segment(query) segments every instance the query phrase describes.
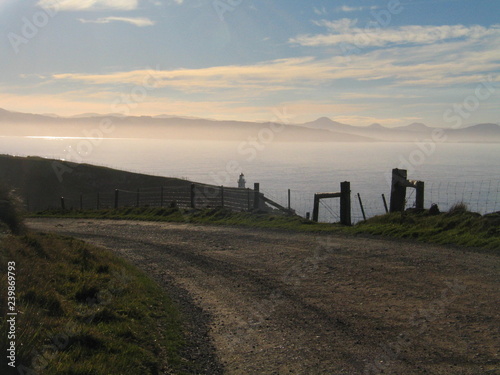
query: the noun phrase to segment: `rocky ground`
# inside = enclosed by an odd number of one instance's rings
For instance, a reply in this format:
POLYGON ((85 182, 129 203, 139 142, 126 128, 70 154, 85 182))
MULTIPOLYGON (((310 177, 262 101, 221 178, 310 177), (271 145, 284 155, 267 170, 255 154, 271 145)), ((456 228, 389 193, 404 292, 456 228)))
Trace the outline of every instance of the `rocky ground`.
POLYGON ((400 241, 327 235, 301 234, 278 231, 184 224, 63 219, 31 219, 28 223, 31 228, 73 236, 111 249, 147 272, 174 297, 188 318, 186 327, 191 344, 185 357, 200 363, 200 373, 263 374, 500 374, 500 333, 499 302, 500 256, 466 250, 400 241))

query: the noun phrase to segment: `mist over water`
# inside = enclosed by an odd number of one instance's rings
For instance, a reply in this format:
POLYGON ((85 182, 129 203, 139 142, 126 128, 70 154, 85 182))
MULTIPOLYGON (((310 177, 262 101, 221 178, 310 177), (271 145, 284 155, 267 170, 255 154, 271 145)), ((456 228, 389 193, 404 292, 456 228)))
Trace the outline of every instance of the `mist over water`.
MULTIPOLYGON (((384 193, 388 202, 390 194, 390 170, 397 167, 408 169, 408 179, 426 181, 425 204, 438 203, 442 211, 463 199, 471 210, 483 213, 500 211, 500 165, 497 160, 500 153, 500 144, 437 144, 434 152, 427 154, 416 152, 420 149, 413 143, 282 143, 276 142, 257 146, 242 142, 135 139, 102 139, 92 147, 81 147, 82 139, 50 138, 0 137, 0 153, 24 156, 38 156, 99 165, 131 171, 170 177, 177 177, 215 185, 236 186, 239 174, 244 172, 248 187, 253 187, 253 182, 259 182, 264 194, 282 204, 287 205, 287 189, 291 189, 291 205, 301 216, 312 210, 312 201, 314 192, 334 192, 340 190, 340 181, 351 181, 354 221, 362 219, 356 193, 361 195, 368 217, 385 212, 380 194, 384 193)), ((327 200, 320 206, 320 221, 338 221, 338 200, 327 200)), ((412 206, 415 199, 414 189, 408 189, 408 207, 412 206)))

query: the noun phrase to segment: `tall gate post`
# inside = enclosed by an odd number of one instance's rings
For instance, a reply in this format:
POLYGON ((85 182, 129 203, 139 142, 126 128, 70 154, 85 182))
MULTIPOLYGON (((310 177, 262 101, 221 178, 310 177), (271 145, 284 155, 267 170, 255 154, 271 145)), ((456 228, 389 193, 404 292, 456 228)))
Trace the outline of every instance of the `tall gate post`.
POLYGON ((424 191, 425 185, 423 181, 417 181, 416 184, 416 200, 415 204, 417 209, 423 209, 424 207, 424 191))
POLYGON ((394 168, 392 171, 391 196, 390 199, 390 212, 399 212, 404 210, 405 206, 406 192, 406 188, 405 184, 407 179, 407 170, 394 168))
POLYGON ((254 183, 254 209, 257 210, 260 208, 260 183, 254 183))
POLYGON ((341 183, 341 187, 340 208, 340 220, 341 224, 349 226, 352 224, 351 219, 351 211, 350 182, 346 181, 341 183))
POLYGON ((320 200, 317 194, 315 194, 314 197, 314 204, 312 217, 312 221, 317 222, 318 222, 319 218, 319 202, 320 200))

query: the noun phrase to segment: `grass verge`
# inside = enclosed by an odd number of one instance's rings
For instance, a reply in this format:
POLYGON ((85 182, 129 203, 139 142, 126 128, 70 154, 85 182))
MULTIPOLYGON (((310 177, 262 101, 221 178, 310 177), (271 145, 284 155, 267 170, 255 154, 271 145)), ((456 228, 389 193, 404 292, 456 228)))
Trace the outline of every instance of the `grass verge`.
POLYGON ((500 251, 500 213, 482 216, 463 209, 456 209, 449 212, 432 215, 426 210, 419 213, 406 212, 389 214, 375 217, 350 227, 345 227, 338 224, 316 223, 297 216, 292 217, 288 216, 259 213, 239 212, 232 212, 225 209, 181 210, 177 208, 128 208, 82 211, 64 211, 56 210, 40 212, 33 217, 59 217, 117 219, 196 223, 203 224, 211 224, 232 225, 248 227, 269 228, 306 232, 323 232, 349 234, 370 234, 396 238, 403 238, 441 244, 463 246, 473 248, 493 250, 494 253, 500 251))
POLYGON ((134 267, 106 250, 91 246, 79 240, 47 234, 27 234, 22 236, 0 235, 0 264, 2 271, 0 278, 2 301, 0 308, 0 347, 2 354, 0 361, 3 374, 133 374, 185 373, 181 370, 189 367, 178 353, 183 347, 182 317, 172 302, 154 282, 134 267), (15 330, 16 356, 16 370, 9 366, 6 356, 11 340, 6 340, 10 327, 6 321, 7 313, 7 262, 15 262, 16 300, 15 308, 17 312, 15 330))

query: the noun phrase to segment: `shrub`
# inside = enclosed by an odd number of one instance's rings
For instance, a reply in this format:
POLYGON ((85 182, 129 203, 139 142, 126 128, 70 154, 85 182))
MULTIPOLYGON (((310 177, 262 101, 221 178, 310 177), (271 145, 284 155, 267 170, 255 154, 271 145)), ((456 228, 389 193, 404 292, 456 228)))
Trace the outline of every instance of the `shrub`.
POLYGON ((7 225, 11 231, 15 234, 19 234, 24 231, 24 227, 22 213, 22 203, 21 199, 17 196, 13 190, 4 185, 0 185, 0 221, 7 225))
POLYGON ((462 202, 457 202, 459 203, 456 203, 449 209, 448 214, 452 215, 456 214, 460 214, 468 212, 468 207, 466 203, 462 202))

